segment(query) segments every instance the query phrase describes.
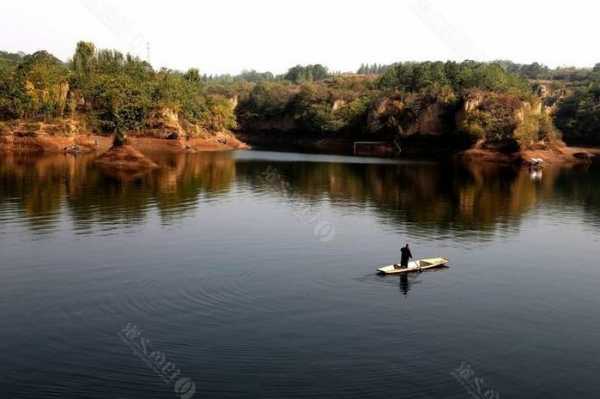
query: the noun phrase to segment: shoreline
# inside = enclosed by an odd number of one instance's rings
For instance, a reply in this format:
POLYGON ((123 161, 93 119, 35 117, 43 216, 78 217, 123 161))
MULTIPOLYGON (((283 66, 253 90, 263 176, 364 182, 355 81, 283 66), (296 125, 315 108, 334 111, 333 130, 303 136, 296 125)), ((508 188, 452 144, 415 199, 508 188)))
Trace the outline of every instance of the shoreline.
MULTIPOLYGON (((69 153, 73 154, 97 152, 100 156, 112 147, 113 136, 91 134, 79 134, 71 136, 60 136, 42 135, 30 136, 6 135, 0 136, 0 153, 43 154, 69 153)), ((201 151, 223 151, 250 148, 246 144, 236 138, 232 133, 220 132, 208 138, 195 138, 184 140, 180 139, 174 140, 146 136, 132 135, 127 136, 128 143, 133 147, 142 152, 181 153, 201 151)))
POLYGON ((600 161, 600 148, 588 147, 572 147, 567 145, 551 149, 525 149, 520 151, 509 153, 503 153, 498 151, 486 149, 472 148, 457 154, 458 157, 467 162, 479 162, 503 164, 528 165, 535 159, 541 159, 546 165, 570 165, 588 163, 595 161, 600 161))
POLYGON ((503 152, 498 150, 474 147, 468 148, 462 148, 455 143, 440 141, 426 137, 407 143, 400 154, 396 151, 392 142, 388 140, 381 140, 381 145, 355 153, 353 146, 356 141, 366 140, 363 136, 350 139, 312 136, 304 137, 298 137, 292 134, 262 133, 241 133, 237 135, 245 142, 254 147, 272 150, 286 150, 313 153, 364 156, 386 158, 413 158, 417 159, 428 158, 440 158, 457 159, 467 162, 475 162, 518 165, 528 164, 535 158, 542 159, 546 164, 561 165, 588 163, 594 161, 600 161, 600 147, 571 146, 564 144, 558 145, 552 148, 538 149, 525 149, 513 152, 503 152))
MULTIPOLYGON (((353 149, 354 139, 311 136, 304 137, 282 134, 217 132, 208 137, 185 139, 169 139, 135 133, 128 135, 127 139, 130 146, 143 153, 184 153, 226 151, 256 148, 273 150, 328 154, 367 156, 386 158, 432 158, 447 157, 470 162, 521 165, 527 164, 534 158, 542 159, 547 165, 564 165, 586 163, 600 160, 600 147, 560 146, 550 149, 529 149, 510 153, 476 147, 463 150, 457 149, 448 143, 418 142, 404 149, 401 155, 393 151, 393 144, 388 141, 381 141, 383 148, 375 148, 370 151, 355 154, 353 149)), ((36 135, 23 135, 7 134, 0 136, 0 154, 13 153, 21 154, 92 153, 103 154, 111 148, 113 137, 89 133, 80 133, 71 136, 42 134, 36 135)))

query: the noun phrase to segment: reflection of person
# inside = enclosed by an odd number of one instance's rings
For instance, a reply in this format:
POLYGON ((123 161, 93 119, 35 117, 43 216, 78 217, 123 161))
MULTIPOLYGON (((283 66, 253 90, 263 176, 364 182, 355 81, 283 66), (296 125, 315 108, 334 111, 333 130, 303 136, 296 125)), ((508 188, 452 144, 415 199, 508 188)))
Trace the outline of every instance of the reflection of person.
POLYGON ((403 295, 407 296, 408 292, 410 289, 410 284, 408 280, 408 273, 402 273, 400 277, 400 289, 403 294, 403 295))
POLYGON ((407 268, 408 266, 409 259, 413 258, 409 246, 408 242, 405 246, 406 247, 401 248, 401 268, 407 268))

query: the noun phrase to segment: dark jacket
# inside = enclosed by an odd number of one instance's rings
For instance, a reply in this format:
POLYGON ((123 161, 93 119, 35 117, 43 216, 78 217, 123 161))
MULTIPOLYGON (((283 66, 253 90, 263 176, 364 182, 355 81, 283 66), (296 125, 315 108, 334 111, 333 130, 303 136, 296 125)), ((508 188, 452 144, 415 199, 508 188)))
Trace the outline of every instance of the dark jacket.
POLYGON ((409 259, 412 258, 412 254, 409 248, 405 247, 402 247, 401 250, 401 265, 403 266, 407 266, 408 264, 409 259))

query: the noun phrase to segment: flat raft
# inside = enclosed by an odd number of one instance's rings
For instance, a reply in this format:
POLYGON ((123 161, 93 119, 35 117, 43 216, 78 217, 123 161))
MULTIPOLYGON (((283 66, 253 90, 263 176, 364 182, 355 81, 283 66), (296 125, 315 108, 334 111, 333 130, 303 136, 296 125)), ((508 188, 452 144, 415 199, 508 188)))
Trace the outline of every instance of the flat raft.
POLYGON ((390 265, 381 267, 377 269, 378 272, 384 274, 399 274, 413 272, 419 272, 424 270, 446 266, 449 261, 447 258, 439 257, 437 258, 429 258, 421 259, 409 262, 407 268, 401 268, 399 264, 390 265))

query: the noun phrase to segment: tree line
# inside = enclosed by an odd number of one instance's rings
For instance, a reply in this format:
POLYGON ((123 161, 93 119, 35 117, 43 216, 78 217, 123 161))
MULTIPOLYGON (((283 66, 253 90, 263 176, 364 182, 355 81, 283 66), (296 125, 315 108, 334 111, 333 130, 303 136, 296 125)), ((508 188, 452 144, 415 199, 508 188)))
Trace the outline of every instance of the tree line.
POLYGON ((504 60, 489 62, 403 62, 391 64, 361 64, 356 75, 334 73, 321 64, 297 65, 280 75, 252 70, 246 70, 237 75, 207 75, 194 68, 184 71, 166 69, 154 70, 150 64, 136 57, 113 50, 98 49, 90 42, 79 42, 71 59, 65 63, 44 50, 31 54, 0 52, 0 120, 27 118, 51 118, 84 114, 92 129, 107 133, 122 130, 142 130, 153 109, 169 107, 188 122, 209 130, 232 129, 237 125, 270 117, 288 117, 308 132, 331 133, 364 129, 368 124, 368 113, 385 97, 397 97, 407 104, 413 104, 404 111, 406 115, 394 115, 393 124, 399 125, 404 118, 413 118, 420 106, 434 98, 442 98, 455 104, 464 93, 474 89, 504 94, 524 99, 540 94, 539 87, 550 88, 551 94, 546 93, 544 101, 553 108, 554 123, 564 134, 565 140, 600 144, 600 63, 590 68, 551 68, 539 63, 519 64, 504 60), (236 112, 231 105, 231 97, 239 97, 240 102, 236 112))
POLYGON ((35 118, 52 118, 73 115, 78 112, 84 115, 93 129, 102 132, 142 129, 151 111, 163 107, 169 107, 188 121, 210 130, 228 129, 235 127, 235 115, 228 99, 217 93, 211 93, 197 70, 193 69, 183 72, 166 69, 155 71, 150 64, 136 57, 113 50, 98 49, 90 42, 79 42, 71 60, 65 63, 43 50, 17 59, 13 57, 2 57, 0 64, 0 119, 35 118))

